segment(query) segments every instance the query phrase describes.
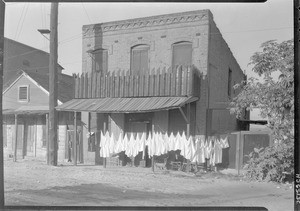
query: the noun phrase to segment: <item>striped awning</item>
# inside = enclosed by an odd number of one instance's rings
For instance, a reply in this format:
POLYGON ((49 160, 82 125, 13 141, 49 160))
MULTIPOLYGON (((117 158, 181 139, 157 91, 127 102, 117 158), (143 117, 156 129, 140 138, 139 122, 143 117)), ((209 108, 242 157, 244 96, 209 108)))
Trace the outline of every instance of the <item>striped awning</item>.
POLYGON ((62 111, 81 111, 101 113, 127 113, 150 112, 162 110, 167 110, 181 107, 186 104, 196 101, 200 98, 196 97, 139 97, 137 98, 109 98, 87 99, 74 99, 56 107, 57 110, 62 111))

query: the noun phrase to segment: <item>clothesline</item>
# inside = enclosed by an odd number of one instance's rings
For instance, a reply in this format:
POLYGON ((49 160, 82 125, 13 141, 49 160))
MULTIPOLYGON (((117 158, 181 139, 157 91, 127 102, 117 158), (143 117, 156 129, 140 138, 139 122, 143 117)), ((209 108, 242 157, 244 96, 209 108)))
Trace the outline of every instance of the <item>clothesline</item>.
POLYGON ((180 150, 180 154, 185 158, 191 160, 191 162, 205 163, 207 158, 209 160, 209 164, 214 165, 218 163, 222 163, 222 149, 229 147, 227 135, 221 138, 214 137, 216 136, 211 136, 206 139, 203 137, 186 137, 184 132, 181 136, 179 132, 175 135, 172 132, 168 137, 168 134, 157 133, 151 134, 147 137, 145 132, 141 136, 137 135, 135 138, 132 133, 128 138, 127 134, 120 134, 117 140, 112 133, 111 136, 108 131, 104 134, 101 131, 100 152, 100 156, 105 158, 110 157, 112 154, 121 153, 123 150, 128 157, 134 157, 140 153, 138 152, 143 152, 141 157, 145 157, 145 147, 148 146, 148 154, 150 157, 163 155, 170 151, 180 150))

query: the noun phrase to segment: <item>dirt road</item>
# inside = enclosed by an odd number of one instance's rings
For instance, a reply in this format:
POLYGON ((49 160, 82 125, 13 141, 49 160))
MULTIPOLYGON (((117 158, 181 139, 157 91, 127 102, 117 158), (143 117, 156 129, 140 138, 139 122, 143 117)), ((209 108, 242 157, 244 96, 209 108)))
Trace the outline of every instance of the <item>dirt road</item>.
POLYGON ((265 207, 270 210, 293 210, 293 190, 291 185, 279 185, 272 183, 249 182, 241 180, 239 177, 227 174, 218 173, 200 174, 191 174, 175 171, 158 170, 153 173, 150 168, 124 167, 108 167, 105 169, 101 166, 85 165, 71 166, 73 165, 48 166, 42 161, 25 160, 14 163, 10 160, 6 160, 4 168, 5 184, 5 205, 64 206, 260 206, 265 207))

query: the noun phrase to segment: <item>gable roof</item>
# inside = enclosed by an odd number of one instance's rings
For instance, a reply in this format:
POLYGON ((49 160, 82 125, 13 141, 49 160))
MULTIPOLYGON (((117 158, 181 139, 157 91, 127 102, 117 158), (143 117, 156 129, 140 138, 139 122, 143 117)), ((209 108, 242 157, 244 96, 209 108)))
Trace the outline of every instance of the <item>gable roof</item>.
MULTIPOLYGON (((4 43, 9 43, 9 42, 14 44, 17 45, 23 46, 27 48, 28 48, 29 52, 28 50, 28 54, 32 52, 38 52, 42 54, 44 54, 44 55, 49 57, 50 55, 49 53, 39 49, 33 47, 20 42, 18 42, 9 38, 5 37, 4 38, 4 43)), ((59 64, 58 63, 58 67, 62 69, 63 70, 64 68, 59 64)), ((8 58, 4 58, 4 60, 6 59, 8 58)), ((18 56, 17 54, 16 56, 18 56)))
MULTIPOLYGON (((4 92, 9 89, 9 87, 13 85, 15 81, 19 79, 21 75, 26 75, 24 76, 29 77, 33 80, 40 86, 49 93, 49 74, 41 73, 40 73, 36 71, 23 70, 19 70, 10 81, 4 84, 4 92)), ((58 77, 58 100, 62 102, 63 103, 68 101, 74 98, 74 92, 75 82, 72 76, 71 76, 64 74, 60 74, 59 72, 58 77)))

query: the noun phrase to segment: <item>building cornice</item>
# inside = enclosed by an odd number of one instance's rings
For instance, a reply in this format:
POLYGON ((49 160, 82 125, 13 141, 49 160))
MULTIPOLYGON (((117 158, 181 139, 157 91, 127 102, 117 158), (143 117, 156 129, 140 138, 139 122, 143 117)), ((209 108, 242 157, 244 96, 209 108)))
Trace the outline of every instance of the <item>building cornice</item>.
POLYGON ((145 27, 151 27, 174 24, 183 23, 195 22, 209 19, 208 18, 209 10, 200 10, 196 11, 170 14, 155 16, 140 18, 126 20, 109 22, 97 24, 88 25, 84 25, 82 29, 83 29, 83 36, 87 36, 96 35, 107 32, 112 31, 128 30, 137 29, 145 27))

